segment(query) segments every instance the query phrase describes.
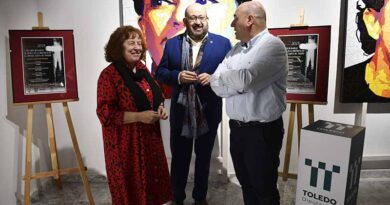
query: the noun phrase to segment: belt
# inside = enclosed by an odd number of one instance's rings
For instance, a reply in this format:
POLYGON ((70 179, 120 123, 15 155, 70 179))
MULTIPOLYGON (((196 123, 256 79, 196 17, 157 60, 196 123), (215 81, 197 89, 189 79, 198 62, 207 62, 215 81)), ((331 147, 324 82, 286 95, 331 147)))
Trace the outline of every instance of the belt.
POLYGON ((230 126, 235 127, 253 127, 263 125, 267 122, 252 121, 246 122, 245 122, 237 120, 231 119, 230 118, 229 124, 230 126))

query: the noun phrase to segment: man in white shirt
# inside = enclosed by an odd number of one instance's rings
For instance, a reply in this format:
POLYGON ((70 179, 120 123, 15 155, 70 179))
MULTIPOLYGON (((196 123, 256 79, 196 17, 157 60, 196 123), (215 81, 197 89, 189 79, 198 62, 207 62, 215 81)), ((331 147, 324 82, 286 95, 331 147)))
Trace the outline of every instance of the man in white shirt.
POLYGON ((285 98, 286 94, 287 60, 286 50, 282 41, 268 32, 266 25, 266 14, 263 5, 256 1, 244 2, 237 8, 231 26, 234 27, 236 38, 241 41, 234 46, 210 78, 210 86, 217 95, 226 98, 227 113, 230 119, 229 123, 231 132, 230 139, 230 149, 237 178, 242 186, 244 201, 246 205, 280 205, 280 198, 277 185, 279 158, 284 132, 282 114, 286 108, 285 98))

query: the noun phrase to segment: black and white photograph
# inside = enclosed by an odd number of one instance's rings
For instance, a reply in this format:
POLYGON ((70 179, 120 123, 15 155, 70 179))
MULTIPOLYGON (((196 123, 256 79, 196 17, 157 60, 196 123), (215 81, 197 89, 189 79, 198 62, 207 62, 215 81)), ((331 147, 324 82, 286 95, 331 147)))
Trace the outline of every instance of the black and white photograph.
POLYGON ((63 38, 43 38, 27 37, 22 39, 23 66, 24 70, 23 74, 24 76, 24 93, 27 95, 45 93, 61 93, 66 92, 64 73, 65 73, 63 51, 63 38))
POLYGON ((317 50, 318 34, 310 34, 308 35, 292 35, 278 36, 284 43, 286 47, 288 55, 288 62, 289 66, 288 68, 287 89, 288 93, 305 94, 315 93, 316 84, 317 58, 317 50))

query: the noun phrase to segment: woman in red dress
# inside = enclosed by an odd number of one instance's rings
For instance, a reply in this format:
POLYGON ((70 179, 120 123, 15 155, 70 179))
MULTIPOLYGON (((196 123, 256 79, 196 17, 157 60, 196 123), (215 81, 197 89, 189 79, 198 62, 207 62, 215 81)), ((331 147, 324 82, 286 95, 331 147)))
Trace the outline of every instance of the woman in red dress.
POLYGON ((163 105, 163 99, 161 91, 146 67, 141 61, 144 57, 146 49, 145 43, 141 31, 131 26, 123 26, 113 31, 105 48, 105 59, 111 64, 102 71, 98 80, 97 97, 97 114, 102 125, 107 176, 113 205, 160 205, 170 201, 172 197, 169 178, 169 173, 160 130, 159 119, 166 120, 168 115, 163 105))

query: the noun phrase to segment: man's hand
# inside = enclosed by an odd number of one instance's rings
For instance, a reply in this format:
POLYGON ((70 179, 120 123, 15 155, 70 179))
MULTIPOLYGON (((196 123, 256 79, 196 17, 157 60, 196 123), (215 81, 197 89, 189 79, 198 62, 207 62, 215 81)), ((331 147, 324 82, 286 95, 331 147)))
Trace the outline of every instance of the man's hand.
POLYGON ((187 71, 182 71, 179 73, 179 77, 180 83, 184 83, 188 84, 191 83, 195 83, 197 80, 197 74, 195 72, 187 71))
POLYGON ((210 83, 210 78, 211 76, 207 73, 203 73, 199 75, 198 78, 198 79, 201 84, 201 85, 206 86, 204 85, 209 85, 210 83))

